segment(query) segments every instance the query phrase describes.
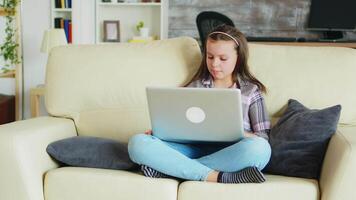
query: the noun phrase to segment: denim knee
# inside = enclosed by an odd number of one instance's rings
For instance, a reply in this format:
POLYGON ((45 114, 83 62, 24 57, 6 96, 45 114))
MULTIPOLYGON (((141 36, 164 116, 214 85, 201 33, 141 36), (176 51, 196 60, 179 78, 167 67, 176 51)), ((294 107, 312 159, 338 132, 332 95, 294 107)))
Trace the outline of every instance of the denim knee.
POLYGON ((129 139, 128 146, 128 151, 130 159, 134 162, 140 164, 142 164, 142 158, 146 157, 145 156, 145 151, 144 147, 146 147, 148 142, 151 140, 152 140, 152 136, 144 134, 136 134, 129 139))
POLYGON ((252 157, 256 158, 256 161, 255 166, 258 167, 259 170, 262 170, 268 163, 270 159, 271 155, 271 147, 269 143, 266 139, 259 137, 253 137, 249 138, 245 138, 251 142, 251 145, 249 145, 249 152, 252 157))

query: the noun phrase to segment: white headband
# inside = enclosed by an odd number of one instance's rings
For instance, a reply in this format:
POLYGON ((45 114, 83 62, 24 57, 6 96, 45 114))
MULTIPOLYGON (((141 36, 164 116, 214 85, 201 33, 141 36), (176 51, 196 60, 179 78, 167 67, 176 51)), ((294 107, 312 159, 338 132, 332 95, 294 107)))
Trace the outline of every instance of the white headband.
POLYGON ((213 32, 208 35, 209 38, 210 35, 217 34, 222 34, 229 37, 230 38, 237 44, 238 47, 239 45, 239 44, 237 40, 232 36, 224 32, 216 31, 213 32))

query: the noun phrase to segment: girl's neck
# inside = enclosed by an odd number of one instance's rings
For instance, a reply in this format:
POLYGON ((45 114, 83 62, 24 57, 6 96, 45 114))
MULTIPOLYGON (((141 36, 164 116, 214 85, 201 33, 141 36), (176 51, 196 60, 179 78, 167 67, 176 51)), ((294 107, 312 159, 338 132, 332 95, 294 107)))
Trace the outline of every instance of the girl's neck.
POLYGON ((230 80, 213 80, 214 84, 214 88, 229 88, 233 87, 234 83, 232 80, 233 79, 228 79, 230 80))

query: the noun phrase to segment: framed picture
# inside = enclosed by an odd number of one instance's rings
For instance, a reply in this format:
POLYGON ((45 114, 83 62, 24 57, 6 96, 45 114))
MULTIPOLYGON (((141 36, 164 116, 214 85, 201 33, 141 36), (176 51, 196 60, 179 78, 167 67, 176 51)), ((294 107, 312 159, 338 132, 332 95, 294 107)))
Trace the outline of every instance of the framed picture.
POLYGON ((119 20, 104 20, 103 24, 104 28, 104 42, 120 42, 120 24, 119 20))

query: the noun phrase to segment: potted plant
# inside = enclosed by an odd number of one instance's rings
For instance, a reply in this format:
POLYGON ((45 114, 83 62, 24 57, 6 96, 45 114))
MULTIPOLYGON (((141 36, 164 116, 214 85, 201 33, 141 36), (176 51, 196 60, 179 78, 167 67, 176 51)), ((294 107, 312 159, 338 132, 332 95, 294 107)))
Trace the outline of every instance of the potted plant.
POLYGON ((149 35, 149 29, 148 27, 144 27, 144 23, 143 21, 139 21, 137 25, 136 24, 136 29, 140 34, 141 37, 148 37, 149 35))
MULTIPOLYGON (((4 43, 0 45, 0 56, 2 56, 4 61, 5 61, 5 66, 0 69, 5 73, 10 70, 10 66, 13 66, 19 63, 20 63, 20 59, 18 56, 17 49, 19 45, 16 41, 16 29, 14 29, 14 14, 16 13, 10 13, 10 14, 6 16, 5 35, 4 43)), ((19 0, 6 0, 8 1, 4 1, 3 6, 8 12, 14 12, 16 7, 19 2, 19 0)))

